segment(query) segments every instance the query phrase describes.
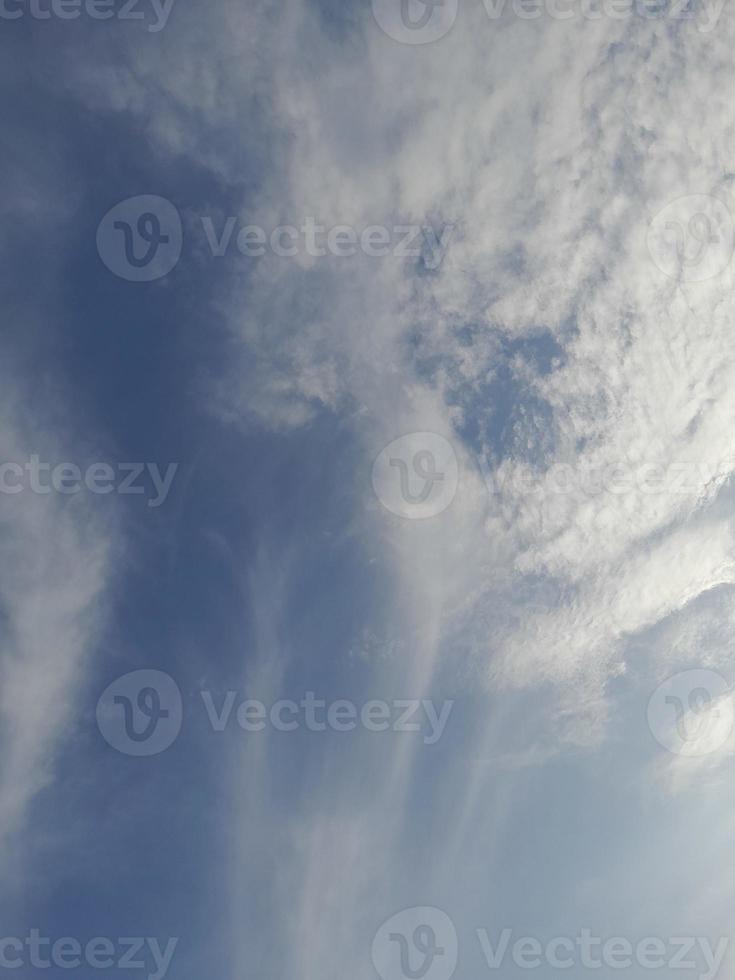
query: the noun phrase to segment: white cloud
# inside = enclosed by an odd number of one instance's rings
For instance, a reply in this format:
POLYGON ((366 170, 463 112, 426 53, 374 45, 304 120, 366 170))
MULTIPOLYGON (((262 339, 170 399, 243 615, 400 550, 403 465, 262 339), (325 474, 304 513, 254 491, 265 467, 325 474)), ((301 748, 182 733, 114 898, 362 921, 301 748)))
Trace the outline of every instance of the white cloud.
MULTIPOLYGON (((3 494, 0 503, 0 530, 4 559, 0 575, 0 613, 3 653, 0 663, 0 724, 3 734, 3 751, 0 766, 0 836, 8 847, 8 836, 18 830, 34 795, 53 778, 56 758, 78 708, 77 695, 84 665, 102 626, 105 594, 109 579, 110 550, 114 539, 113 524, 92 511, 81 497, 70 498, 54 493, 43 495, 25 491, 20 494, 3 494)), ((30 394, 18 383, 6 378, 3 387, 3 425, 0 431, 0 459, 24 462, 34 453, 50 452, 52 458, 69 458, 70 443, 51 430, 29 406, 30 394)))
MULTIPOLYGON (((138 54, 110 95, 92 88, 84 68, 71 87, 92 105, 133 112, 162 154, 189 156, 238 189, 242 154, 261 152, 262 132, 236 134, 238 108, 265 94, 271 170, 246 218, 267 229, 314 215, 321 224, 452 223, 458 228, 443 264, 431 275, 415 261, 325 258, 310 264, 269 256, 244 276, 239 268, 219 302, 240 351, 217 395, 225 417, 279 429, 306 425, 322 411, 344 413, 364 450, 366 482, 355 512, 381 550, 402 613, 398 629, 413 640, 408 654, 376 667, 376 677, 422 696, 450 670, 472 688, 556 687, 545 736, 551 743, 600 745, 610 713, 610 685, 625 674, 631 639, 682 616, 715 586, 734 582, 732 520, 718 504, 731 469, 735 406, 735 351, 730 334, 733 266, 715 278, 694 284, 667 279, 647 251, 648 222, 670 201, 689 194, 714 194, 735 212, 730 192, 733 19, 727 11, 708 35, 685 22, 487 19, 481 4, 467 3, 451 33, 426 49, 395 45, 369 18, 336 41, 311 3, 293 2, 276 24, 259 11, 208 19, 194 42, 172 22, 162 63, 148 51, 138 54), (430 525, 392 519, 370 498, 369 465, 386 443, 409 431, 435 431, 454 440, 463 474, 456 502, 430 525), (488 497, 475 457, 486 454, 504 472, 540 474, 558 462, 576 470, 693 462, 718 475, 680 493, 526 494, 505 490, 499 501, 488 497), (561 353, 546 374, 524 361, 523 342, 547 334, 561 353), (494 446, 503 408, 510 413, 513 453, 494 446), (500 366, 513 374, 513 406, 501 406, 500 366), (480 435, 463 443, 460 426, 470 420, 480 435), (251 26, 250 61, 238 57, 251 26), (523 411, 531 397, 544 409, 523 411), (226 130, 226 147, 212 137, 226 130)), ((399 859, 399 842, 410 839, 408 788, 417 763, 411 747, 392 754, 370 800, 360 778, 321 776, 293 823, 279 829, 299 854, 278 886, 297 906, 290 928, 300 966, 324 976, 350 973, 352 928, 363 918, 364 883, 375 878, 370 860, 399 859)), ((477 770, 469 781, 460 774, 438 787, 432 800, 459 827, 446 851, 455 855, 478 824, 496 826, 508 800, 495 799, 477 770)), ((274 816, 269 785, 258 759, 245 829, 274 816)), ((472 740, 473 755, 488 756, 493 719, 472 740)), ((426 885, 453 881, 445 864, 419 878, 426 885)), ((537 744, 509 749, 516 759, 539 757, 537 744)), ((729 651, 721 647, 708 656, 729 665, 729 651)), ((387 875, 398 888, 400 866, 387 875)))

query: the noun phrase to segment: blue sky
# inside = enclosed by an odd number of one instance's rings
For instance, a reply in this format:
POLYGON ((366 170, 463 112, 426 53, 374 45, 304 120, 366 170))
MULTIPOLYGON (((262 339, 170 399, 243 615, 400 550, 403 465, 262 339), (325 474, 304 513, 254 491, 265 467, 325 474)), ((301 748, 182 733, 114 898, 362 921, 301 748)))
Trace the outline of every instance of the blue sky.
POLYGON ((122 939, 141 937, 141 978, 157 974, 151 942, 173 944, 164 975, 379 980, 593 975, 727 977, 734 894, 728 862, 733 807, 735 564, 732 485, 735 360, 731 338, 733 13, 727 3, 633 5, 625 0, 464 0, 435 7, 420 0, 143 3, 5 0, 0 10, 3 128, 0 530, 5 558, 0 576, 0 976, 120 976, 122 939), (85 948, 101 936, 113 963, 31 963, 31 932, 85 948), (581 962, 581 932, 624 944, 597 967, 581 962), (513 931, 502 965, 487 962, 482 937, 495 949, 505 928, 513 931), (533 967, 511 950, 525 936, 539 952, 533 967), (692 940, 688 967, 673 962, 676 937, 692 940), (556 939, 575 956, 562 967, 548 949, 556 939), (324 705, 315 725, 303 704, 311 697, 324 705))

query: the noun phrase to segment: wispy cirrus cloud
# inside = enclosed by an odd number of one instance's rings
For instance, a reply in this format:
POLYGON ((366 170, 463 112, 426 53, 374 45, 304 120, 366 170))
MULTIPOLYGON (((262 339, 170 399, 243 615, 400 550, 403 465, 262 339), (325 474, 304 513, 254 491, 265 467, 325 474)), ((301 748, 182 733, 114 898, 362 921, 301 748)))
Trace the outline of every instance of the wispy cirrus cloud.
MULTIPOLYGON (((84 669, 103 628, 115 538, 114 522, 95 512, 83 498, 69 498, 56 493, 41 495, 28 492, 1 497, 0 526, 4 559, 0 579, 0 605, 3 654, 0 663, 0 721, 3 749, 0 770, 0 831, 5 847, 10 849, 12 835, 20 829, 33 799, 54 777, 56 761, 75 722, 84 669)), ((3 388, 3 421, 0 454, 4 460, 17 460, 42 448, 58 455, 65 441, 39 414, 28 412, 29 395, 20 382, 8 379, 3 388)))
MULTIPOLYGON (((277 778, 286 753, 272 732, 233 755, 236 789, 232 832, 233 958, 326 975, 368 975, 365 934, 416 893, 455 905, 469 920, 480 901, 496 916, 530 901, 537 916, 575 915, 617 870, 605 804, 624 817, 649 789, 653 744, 642 722, 627 742, 620 720, 662 670, 682 668, 686 655, 664 639, 675 621, 679 637, 691 631, 686 657, 706 655, 724 671, 732 664, 726 631, 700 632, 692 624, 713 591, 731 596, 734 543, 728 510, 735 365, 729 335, 732 266, 703 281, 669 277, 650 250, 649 223, 672 202, 694 194, 714 198, 732 212, 728 111, 733 26, 727 11, 708 35, 685 22, 488 19, 482 4, 466 4, 451 31, 432 46, 402 47, 380 31, 367 6, 342 12, 296 1, 282 14, 225 4, 203 19, 172 18, 160 48, 143 43, 77 66, 64 55, 66 93, 94 112, 115 116, 145 135, 146 151, 161 167, 183 161, 220 183, 223 219, 234 201, 244 221, 269 229, 314 215, 324 226, 421 224, 454 229, 444 260, 434 269, 421 257, 266 256, 219 269, 213 313, 228 331, 227 367, 205 390, 202 407, 246 434, 304 441, 305 456, 327 418, 350 440, 329 454, 330 487, 342 481, 350 515, 317 550, 307 529, 280 553, 262 529, 258 562, 245 549, 230 560, 253 570, 241 589, 257 610, 256 649, 243 666, 244 683, 269 692, 308 660, 299 631, 298 575, 350 544, 384 586, 373 626, 388 638, 383 656, 368 659, 363 683, 382 692, 450 692, 468 700, 464 726, 431 757, 409 740, 390 750, 366 735, 346 763, 338 748, 300 744, 288 810, 277 778), (371 463, 386 445, 410 432, 436 432, 454 445, 461 477, 453 503, 429 522, 396 519, 371 495, 371 463), (693 462, 714 476, 676 492, 591 492, 579 483, 563 494, 544 489, 543 475, 562 463, 574 472, 668 467, 672 461, 693 462), (585 843, 553 864, 556 895, 530 897, 534 861, 548 858, 535 840, 551 799, 585 843), (590 808, 605 832, 590 843, 578 818, 590 808), (270 913, 266 922, 254 911, 253 878, 270 913), (601 758, 612 773, 604 795, 596 778, 601 758), (518 895, 507 855, 513 853, 526 894, 518 895), (273 875, 268 848, 287 856, 273 875), (244 908, 262 928, 240 928, 244 908), (558 784, 569 789, 568 807, 553 793, 558 784), (628 770, 614 751, 631 751, 628 770), (489 866, 503 886, 487 886, 489 866)), ((660 872, 681 829, 657 814, 625 839, 631 854, 647 846, 660 872)), ((693 865, 682 870, 694 915, 713 907, 693 865)), ((633 860, 619 889, 620 903, 648 887, 633 860)), ((344 667, 339 657, 310 649, 316 675, 344 667)), ((693 800, 685 816, 701 828, 710 815, 705 802, 693 800)), ((671 890, 664 886, 646 906, 672 912, 671 890)), ((91 586, 82 578, 72 609, 86 609, 91 586)), ((724 881, 711 894, 731 895, 724 881)), ((706 763, 717 771, 726 754, 706 763)))

